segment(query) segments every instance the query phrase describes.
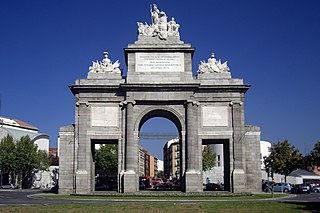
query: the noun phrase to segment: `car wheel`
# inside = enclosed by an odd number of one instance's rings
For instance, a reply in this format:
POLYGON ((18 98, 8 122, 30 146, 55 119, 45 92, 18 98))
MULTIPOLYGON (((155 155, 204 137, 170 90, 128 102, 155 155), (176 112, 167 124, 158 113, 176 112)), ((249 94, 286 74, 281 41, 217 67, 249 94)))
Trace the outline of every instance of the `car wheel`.
POLYGON ((317 189, 315 189, 314 192, 319 193, 319 190, 317 189))
POLYGON ((284 189, 285 194, 286 193, 290 191, 288 189, 284 189))

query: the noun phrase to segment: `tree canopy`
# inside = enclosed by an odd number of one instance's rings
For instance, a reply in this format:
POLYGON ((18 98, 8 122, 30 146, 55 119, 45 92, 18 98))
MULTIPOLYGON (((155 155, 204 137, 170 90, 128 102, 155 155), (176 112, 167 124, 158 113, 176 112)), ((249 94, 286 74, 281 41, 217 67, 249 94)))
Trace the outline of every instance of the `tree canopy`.
POLYGON ((37 145, 31 140, 29 136, 24 136, 15 142, 11 136, 8 135, 0 141, 0 169, 4 172, 9 173, 13 181, 15 181, 11 183, 20 187, 30 187, 33 181, 33 175, 36 170, 46 170, 49 166, 49 162, 48 157, 46 152, 38 149, 37 145))
POLYGON ((213 168, 215 164, 216 156, 216 155, 208 145, 204 146, 204 148, 202 152, 202 161, 203 169, 201 170, 206 171, 207 171, 213 168))
POLYGON ((105 145, 101 145, 100 149, 96 150, 95 155, 96 171, 97 171, 104 174, 109 175, 116 173, 117 173, 118 169, 118 145, 116 144, 103 144, 105 145))
POLYGON ((286 182, 286 178, 290 173, 298 168, 302 168, 303 166, 303 157, 299 150, 289 143, 287 139, 282 142, 278 142, 277 144, 274 144, 270 151, 271 151, 269 156, 264 158, 264 163, 266 167, 266 171, 271 173, 271 176, 273 176, 273 173, 277 173, 281 174, 285 176, 285 180, 286 182))
POLYGON ((316 144, 315 144, 313 149, 310 154, 311 158, 312 166, 320 166, 320 140, 318 140, 316 144))
POLYGON ((11 174, 17 170, 16 159, 16 149, 13 138, 11 136, 7 135, 7 136, 3 138, 0 142, 0 167, 1 171, 7 173, 11 174))

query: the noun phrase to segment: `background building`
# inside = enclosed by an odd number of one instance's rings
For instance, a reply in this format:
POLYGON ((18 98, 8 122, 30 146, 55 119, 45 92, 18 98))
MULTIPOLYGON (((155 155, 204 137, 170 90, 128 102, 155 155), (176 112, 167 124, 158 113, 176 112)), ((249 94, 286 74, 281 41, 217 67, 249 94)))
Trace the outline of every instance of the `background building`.
POLYGON ((30 124, 20 121, 20 120, 3 117, 0 117, 0 139, 1 139, 8 135, 12 136, 15 141, 19 139, 23 136, 27 136, 28 135, 33 142, 37 145, 40 150, 45 150, 48 154, 49 150, 49 136, 46 134, 40 133, 38 132, 38 128, 30 124))
MULTIPOLYGON (((47 152, 49 157, 49 137, 47 134, 39 133, 39 129, 32 125, 17 119, 9 118, 4 117, 0 116, 0 140, 8 135, 10 135, 15 141, 19 140, 23 136, 29 136, 32 141, 38 146, 38 149, 47 152)), ((39 171, 35 173, 35 180, 32 188, 51 188, 55 184, 53 180, 58 178, 56 174, 58 170, 58 158, 55 162, 55 164, 49 167, 48 171, 39 171)), ((3 174, 2 184, 9 183, 9 175, 3 174)), ((51 153, 57 157, 57 150, 51 149, 51 153)))
POLYGON ((163 148, 164 168, 164 175, 168 178, 178 178, 179 180, 180 174, 180 140, 178 139, 174 139, 170 140, 165 144, 163 148))
POLYGON ((158 158, 157 158, 152 155, 146 150, 141 147, 139 147, 139 177, 148 176, 152 178, 157 177, 158 171, 158 158))

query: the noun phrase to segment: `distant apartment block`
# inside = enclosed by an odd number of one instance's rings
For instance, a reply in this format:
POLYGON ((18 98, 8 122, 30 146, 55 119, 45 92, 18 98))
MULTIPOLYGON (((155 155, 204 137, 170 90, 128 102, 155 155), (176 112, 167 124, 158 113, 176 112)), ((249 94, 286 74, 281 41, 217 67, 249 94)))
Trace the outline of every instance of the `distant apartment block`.
POLYGON ((146 150, 141 147, 139 147, 139 177, 145 176, 149 176, 152 178, 156 177, 158 173, 158 158, 157 158, 152 155, 146 150))
POLYGON ((164 160, 163 164, 164 168, 164 175, 169 178, 179 178, 180 174, 180 140, 178 139, 174 139, 170 140, 164 145, 163 150, 163 154, 164 160))

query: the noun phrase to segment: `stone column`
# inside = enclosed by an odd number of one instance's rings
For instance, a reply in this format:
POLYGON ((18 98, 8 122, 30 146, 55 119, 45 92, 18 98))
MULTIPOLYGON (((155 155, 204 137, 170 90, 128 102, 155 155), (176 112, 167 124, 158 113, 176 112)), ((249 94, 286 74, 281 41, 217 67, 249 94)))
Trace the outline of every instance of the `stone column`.
POLYGON ((243 104, 244 103, 241 102, 237 103, 231 103, 232 115, 233 140, 233 165, 234 163, 232 174, 232 178, 233 192, 236 193, 244 192, 246 189, 246 176, 244 168, 244 156, 245 152, 243 142, 245 136, 244 121, 244 115, 243 104))
POLYGON ((125 162, 124 183, 123 192, 134 192, 138 191, 138 180, 137 173, 135 169, 138 163, 137 161, 138 159, 138 144, 134 139, 134 126, 133 109, 135 102, 136 101, 125 101, 124 104, 126 104, 126 136, 125 147, 126 145, 125 151, 126 149, 125 156, 125 162))
POLYGON ((133 111, 133 102, 127 102, 126 115, 127 120, 126 123, 126 157, 125 170, 128 171, 134 171, 135 165, 135 161, 137 156, 134 156, 136 147, 134 143, 134 130, 133 111))
POLYGON ((198 118, 197 120, 198 112, 198 103, 194 101, 186 101, 186 131, 187 129, 186 138, 187 158, 186 173, 186 192, 200 192, 203 190, 202 188, 201 171, 199 167, 201 158, 198 147, 198 118))
POLYGON ((195 171, 195 152, 196 144, 194 140, 195 140, 195 126, 194 122, 195 118, 194 111, 194 107, 193 102, 190 101, 186 103, 187 111, 186 119, 187 127, 186 125, 187 131, 187 135, 186 133, 187 141, 187 171, 195 171))
POLYGON ((87 129, 90 122, 89 117, 90 110, 89 109, 89 104, 85 101, 80 101, 76 103, 76 111, 77 115, 76 120, 76 136, 75 136, 78 147, 77 154, 77 160, 76 179, 75 194, 90 194, 94 188, 92 181, 91 175, 92 169, 92 163, 91 155, 92 157, 91 148, 91 143, 88 139, 87 134, 87 129))

